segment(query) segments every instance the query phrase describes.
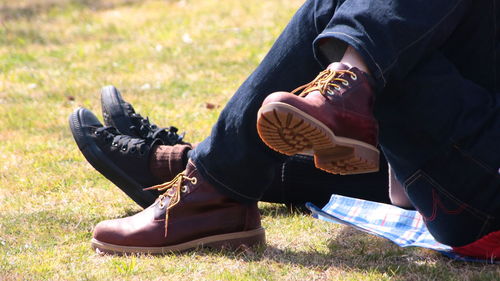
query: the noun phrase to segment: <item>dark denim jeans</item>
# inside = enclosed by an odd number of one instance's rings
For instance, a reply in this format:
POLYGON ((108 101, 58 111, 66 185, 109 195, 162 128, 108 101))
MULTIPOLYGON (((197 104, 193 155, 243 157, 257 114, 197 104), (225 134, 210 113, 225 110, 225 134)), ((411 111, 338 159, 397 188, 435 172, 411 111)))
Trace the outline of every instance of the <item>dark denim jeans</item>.
MULTIPOLYGON (((209 137, 196 148, 191 155, 202 175, 222 192, 242 201, 260 200, 279 175, 275 167, 287 161, 286 157, 271 150, 262 143, 256 132, 256 116, 263 99, 273 91, 289 91, 312 80, 329 62, 339 60, 348 44, 354 47, 364 58, 376 81, 377 91, 376 117, 380 123, 380 142, 384 153, 402 182, 413 205, 422 213, 431 232, 438 241, 454 246, 467 244, 490 232, 500 229, 500 174, 500 98, 498 81, 500 56, 497 56, 499 36, 496 21, 498 10, 493 0, 464 1, 454 0, 430 1, 357 0, 332 1, 308 0, 297 12, 259 66, 237 91, 222 112, 209 137)), ((333 188, 340 177, 334 177, 331 183, 333 188)))
POLYGON ((329 200, 332 194, 335 194, 363 199, 378 202, 390 204, 388 189, 388 168, 386 160, 382 158, 379 172, 359 175, 340 176, 325 172, 314 167, 312 156, 300 155, 295 155, 286 159, 283 163, 279 163, 275 168, 275 177, 260 199, 260 201, 276 203, 283 203, 290 206, 303 207, 306 202, 311 202, 320 207, 325 205, 329 200))

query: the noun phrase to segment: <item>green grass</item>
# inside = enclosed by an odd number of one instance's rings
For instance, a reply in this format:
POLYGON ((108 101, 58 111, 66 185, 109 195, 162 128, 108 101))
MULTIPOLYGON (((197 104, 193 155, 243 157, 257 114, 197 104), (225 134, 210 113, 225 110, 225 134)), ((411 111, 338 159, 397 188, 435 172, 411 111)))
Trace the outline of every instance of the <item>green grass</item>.
POLYGON ((201 250, 159 257, 143 256, 114 257, 97 255, 90 248, 89 242, 93 226, 101 220, 120 217, 140 211, 136 205, 86 163, 76 146, 68 129, 67 118, 75 107, 84 106, 100 114, 98 90, 104 85, 113 84, 120 88, 127 100, 131 101, 140 112, 162 125, 172 124, 187 132, 188 139, 194 142, 202 140, 208 133, 224 104, 262 58, 293 13, 302 2, 298 0, 248 0, 147 1, 129 0, 34 0, 30 1, 2 0, 0 4, 0 280, 166 280, 170 279, 201 280, 498 280, 500 272, 497 266, 453 262, 432 252, 418 249, 401 249, 384 240, 372 237, 347 228, 316 220, 306 215, 288 212, 282 205, 260 204, 268 239, 267 247, 236 253, 201 250), (215 109, 207 109, 206 102, 218 105, 215 109))

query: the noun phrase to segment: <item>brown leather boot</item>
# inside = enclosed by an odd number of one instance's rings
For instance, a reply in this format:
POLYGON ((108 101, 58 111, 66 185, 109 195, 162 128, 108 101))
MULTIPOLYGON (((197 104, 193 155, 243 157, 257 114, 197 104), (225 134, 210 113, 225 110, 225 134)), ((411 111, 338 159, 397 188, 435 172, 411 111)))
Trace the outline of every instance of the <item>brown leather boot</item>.
POLYGON ((174 251, 181 251, 203 246, 218 248, 226 247, 232 249, 236 248, 242 245, 251 246, 258 244, 265 243, 265 233, 260 222, 260 216, 256 202, 245 204, 241 203, 221 194, 209 183, 202 178, 193 163, 189 160, 186 170, 169 182, 151 188, 165 191, 154 204, 136 215, 124 218, 104 221, 95 226, 92 242, 92 247, 100 252, 121 254, 126 253, 164 254, 174 251))
POLYGON ((303 154, 314 155, 315 167, 335 174, 356 174, 374 172, 379 170, 379 152, 377 148, 378 130, 378 124, 373 116, 374 92, 367 74, 356 68, 339 63, 333 63, 326 70, 322 72, 311 82, 291 92, 275 92, 267 97, 258 113, 257 127, 259 135, 266 145, 275 150, 286 155, 303 154), (299 96, 293 94, 302 90, 299 96))

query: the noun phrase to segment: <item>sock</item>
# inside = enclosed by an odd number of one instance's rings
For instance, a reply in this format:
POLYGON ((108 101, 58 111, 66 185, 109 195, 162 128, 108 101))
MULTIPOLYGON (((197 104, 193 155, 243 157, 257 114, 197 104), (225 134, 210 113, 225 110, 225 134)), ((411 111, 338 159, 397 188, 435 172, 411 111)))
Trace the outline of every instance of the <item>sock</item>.
POLYGON ((189 144, 184 144, 180 145, 178 144, 173 146, 165 145, 159 145, 153 148, 152 151, 149 162, 150 170, 153 176, 161 182, 166 182, 171 180, 178 174, 184 170, 187 164, 188 158, 187 156, 188 152, 193 147, 189 144))

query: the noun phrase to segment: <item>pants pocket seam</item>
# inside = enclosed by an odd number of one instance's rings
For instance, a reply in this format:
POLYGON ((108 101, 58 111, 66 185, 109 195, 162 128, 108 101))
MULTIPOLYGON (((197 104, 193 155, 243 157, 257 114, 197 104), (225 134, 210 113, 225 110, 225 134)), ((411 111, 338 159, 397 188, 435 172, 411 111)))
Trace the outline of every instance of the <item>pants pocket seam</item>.
MULTIPOLYGON (((454 196, 447 191, 422 170, 419 169, 409 177, 404 183, 404 189, 407 195, 410 186, 418 180, 422 180, 430 186, 434 197, 434 192, 437 192, 437 196, 441 196, 449 200, 457 205, 458 209, 463 208, 457 215, 463 214, 467 216, 468 215, 478 220, 478 231, 472 236, 474 237, 472 241, 475 241, 487 234, 492 225, 495 220, 495 217, 476 209, 468 204, 465 203, 454 196)), ((429 198, 429 200, 432 200, 433 209, 430 217, 434 216, 437 207, 435 204, 435 198, 429 198)), ((426 214, 422 213, 422 210, 417 207, 416 208, 425 220, 426 214)), ((433 217, 429 222, 433 221, 435 219, 433 217)))
POLYGON ((442 195, 452 201, 459 206, 463 206, 465 211, 466 210, 473 216, 486 222, 494 218, 488 214, 473 207, 457 198, 451 194, 443 188, 428 175, 422 170, 417 170, 414 174, 409 177, 404 183, 404 188, 406 193, 408 194, 408 187, 412 184, 417 180, 422 178, 424 180, 434 188, 442 195))

